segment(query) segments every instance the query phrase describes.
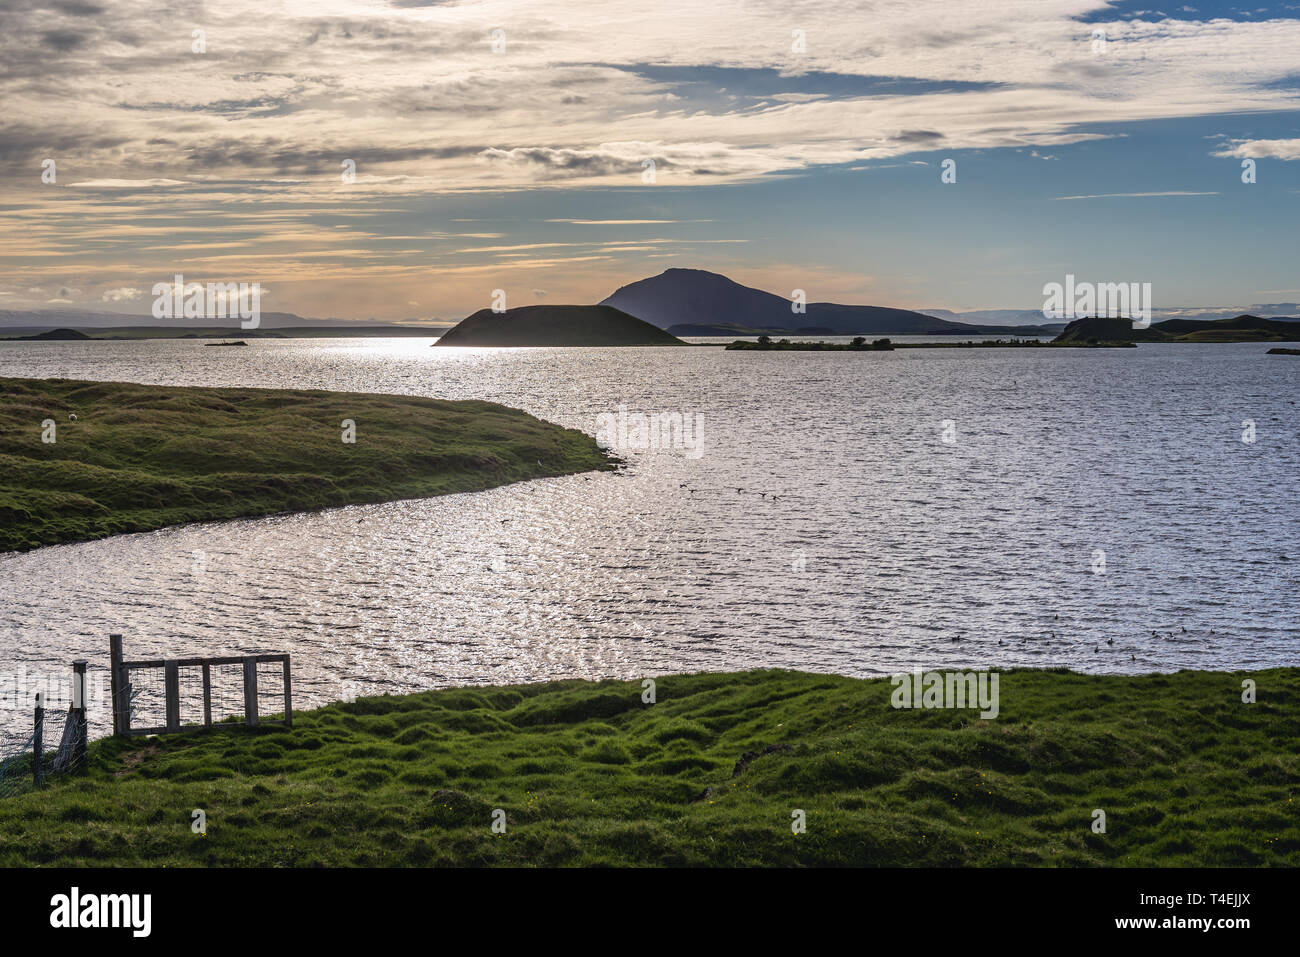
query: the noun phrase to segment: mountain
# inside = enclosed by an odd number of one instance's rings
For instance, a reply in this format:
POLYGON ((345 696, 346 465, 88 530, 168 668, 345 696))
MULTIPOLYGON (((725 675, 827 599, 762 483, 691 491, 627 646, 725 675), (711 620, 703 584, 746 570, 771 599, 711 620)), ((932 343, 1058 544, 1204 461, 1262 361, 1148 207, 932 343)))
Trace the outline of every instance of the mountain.
MULTIPOLYGON (((923 314, 954 322, 969 324, 990 324, 1022 326, 1026 325, 1049 326, 1053 323, 1045 323, 1042 309, 984 309, 959 312, 941 308, 929 308, 922 310, 923 314)), ((1064 328, 1065 322, 1055 322, 1057 330, 1064 328)))
POLYGON ((953 322, 908 310, 866 305, 846 305, 826 302, 808 303, 804 313, 793 313, 791 301, 774 294, 742 285, 722 275, 698 269, 670 268, 661 274, 623 286, 602 302, 664 329, 672 327, 740 327, 771 333, 785 333, 813 327, 834 335, 1034 334, 1042 328, 1035 326, 978 325, 953 322))
POLYGON ((1249 315, 1241 315, 1233 318, 1213 320, 1171 319, 1155 323, 1144 329, 1135 329, 1130 319, 1093 317, 1075 320, 1069 323, 1055 341, 1076 341, 1081 340, 1155 342, 1215 342, 1300 341, 1300 331, 1293 318, 1265 318, 1249 315))
POLYGON ((463 320, 439 339, 435 346, 527 347, 542 346, 639 346, 686 345, 681 340, 657 327, 608 305, 528 305, 498 313, 483 308, 463 320))

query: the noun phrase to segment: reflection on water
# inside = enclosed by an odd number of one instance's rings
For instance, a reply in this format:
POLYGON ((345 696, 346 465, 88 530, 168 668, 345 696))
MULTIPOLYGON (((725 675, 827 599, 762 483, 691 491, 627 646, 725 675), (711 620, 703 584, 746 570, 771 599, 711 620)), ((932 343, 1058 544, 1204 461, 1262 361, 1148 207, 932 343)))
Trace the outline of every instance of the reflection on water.
MULTIPOLYGON (((770 666, 870 675, 922 667, 1063 665, 1098 673, 1293 665, 1300 632, 1298 510, 1300 365, 1257 344, 1140 347, 1136 350, 951 350, 856 354, 728 353, 718 349, 440 350, 422 340, 259 340, 240 350, 207 349, 197 342, 0 343, 0 373, 195 385, 278 386, 489 399, 595 434, 599 415, 628 410, 703 415, 703 455, 670 449, 625 451, 626 471, 542 480, 480 493, 168 530, 1 556, 0 653, 9 671, 63 675, 78 656, 103 669, 109 632, 122 632, 131 658, 292 651, 296 705, 303 707, 346 695, 571 676, 621 677, 770 666), (1245 419, 1256 424, 1256 442, 1240 441, 1245 419)), ((5 694, 0 726, 6 734, 30 724, 29 705, 5 694)))

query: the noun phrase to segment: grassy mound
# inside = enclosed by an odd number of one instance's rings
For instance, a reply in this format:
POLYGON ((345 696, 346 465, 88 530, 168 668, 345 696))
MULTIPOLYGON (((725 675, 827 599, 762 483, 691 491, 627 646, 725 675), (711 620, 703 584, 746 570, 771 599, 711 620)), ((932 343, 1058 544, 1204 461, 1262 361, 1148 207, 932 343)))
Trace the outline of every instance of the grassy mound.
POLYGON ((970 711, 892 709, 890 682, 777 671, 661 677, 655 704, 644 704, 641 682, 561 682, 371 698, 297 714, 294 730, 234 728, 154 739, 96 742, 88 775, 0 802, 0 866, 64 864, 241 865, 1300 865, 1300 755, 1300 668, 1256 672, 1258 703, 1241 703, 1241 674, 1196 672, 1136 677, 1085 676, 1062 671, 1012 671, 1001 676, 1001 716, 985 722, 970 711), (191 832, 192 810, 206 811, 207 836, 191 832), (1094 808, 1107 812, 1107 833, 1092 832, 1094 808), (794 810, 806 812, 807 832, 791 833, 794 810), (506 833, 491 831, 495 809, 505 811, 506 833))
POLYGON ((494 403, 322 391, 172 387, 66 380, 0 379, 0 552, 180 524, 484 489, 525 479, 610 467, 593 438, 494 403), (355 422, 355 443, 343 442, 343 420, 355 422), (44 421, 55 422, 54 443, 43 442, 44 421))

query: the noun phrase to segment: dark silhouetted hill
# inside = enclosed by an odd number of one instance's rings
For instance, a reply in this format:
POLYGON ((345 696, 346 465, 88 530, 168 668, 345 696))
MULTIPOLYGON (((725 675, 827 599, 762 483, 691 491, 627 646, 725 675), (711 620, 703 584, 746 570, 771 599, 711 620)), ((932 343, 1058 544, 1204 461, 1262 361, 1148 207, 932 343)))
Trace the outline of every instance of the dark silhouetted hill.
POLYGON ((848 335, 897 334, 929 335, 940 334, 1010 334, 1033 335, 1044 330, 1031 326, 986 326, 953 322, 908 310, 866 305, 845 305, 825 302, 807 303, 805 313, 793 313, 790 299, 742 285, 722 275, 699 269, 671 268, 661 274, 623 286, 602 302, 665 329, 680 327, 693 335, 726 334, 694 331, 698 329, 754 329, 770 333, 791 332, 816 327, 821 334, 848 335))
POLYGON ((1242 314, 1232 319, 1210 320, 1173 319, 1155 323, 1145 329, 1134 328, 1131 319, 1093 317, 1074 320, 1068 324, 1055 341, 1063 342, 1070 341, 1205 342, 1300 341, 1300 329, 1293 318, 1264 318, 1242 314))
POLYGON ((520 347, 591 346, 639 346, 686 345, 681 340, 661 329, 616 308, 605 305, 548 305, 522 306, 498 314, 489 309, 482 309, 463 320, 439 339, 437 346, 520 347))

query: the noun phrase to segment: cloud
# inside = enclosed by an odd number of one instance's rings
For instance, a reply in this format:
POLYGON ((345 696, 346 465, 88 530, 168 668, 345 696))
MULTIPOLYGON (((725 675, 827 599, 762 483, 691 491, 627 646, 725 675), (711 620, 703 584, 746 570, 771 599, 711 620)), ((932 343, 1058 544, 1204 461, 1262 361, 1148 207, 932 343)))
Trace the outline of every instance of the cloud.
POLYGON ((140 297, 144 293, 139 288, 124 286, 111 289, 105 290, 101 297, 104 302, 119 302, 132 300, 140 297))
POLYGON ((1286 161, 1300 160, 1300 139, 1278 139, 1276 140, 1231 140, 1232 145, 1212 154, 1217 157, 1226 158, 1257 159, 1271 158, 1286 161))
POLYGON ((706 222, 702 220, 687 221, 670 219, 605 219, 601 220, 579 219, 547 219, 546 222, 576 225, 620 226, 631 225, 670 224, 682 222, 706 222))
POLYGON ((789 50, 789 13, 777 5, 747 4, 744 30, 735 29, 733 6, 664 0, 648 18, 642 0, 606 0, 597 16, 578 16, 566 0, 490 0, 298 9, 233 0, 208 13, 209 52, 198 55, 156 26, 157 13, 147 0, 119 0, 107 22, 96 3, 55 0, 51 6, 0 11, 0 95, 7 106, 0 156, 22 166, 34 156, 72 154, 80 183, 184 181, 202 175, 223 182, 337 176, 340 158, 356 159, 361 177, 409 177, 375 184, 416 192, 590 184, 640 173, 641 154, 605 142, 612 128, 628 143, 657 144, 650 158, 676 182, 736 181, 858 160, 900 157, 942 144, 945 150, 1050 147, 1108 134, 1087 128, 1139 120, 1298 108, 1300 91, 1287 86, 1300 36, 1299 21, 1171 20, 1152 14, 1106 22, 1102 0, 1038 0, 1032 17, 1013 17, 1006 3, 964 4, 927 0, 872 5, 870 31, 843 28, 862 15, 862 4, 833 0, 797 10, 809 42, 803 55, 789 50), (504 24, 507 52, 493 53, 488 33, 504 24), (1108 31, 1104 56, 1091 52, 1093 26, 1108 31))
POLYGON ((81 188, 117 189, 143 189, 159 187, 187 185, 185 181, 166 179, 100 179, 98 180, 87 180, 73 183, 69 186, 81 188))
POLYGON ((640 157, 630 156, 599 149, 593 150, 541 147, 517 147, 507 150, 493 148, 484 150, 478 155, 485 163, 527 168, 540 175, 566 177, 604 175, 615 173, 640 174, 643 159, 651 158, 643 152, 640 157))
MULTIPOLYGON (((883 168, 972 151, 1033 151, 1046 160, 1070 145, 1121 136, 1126 123, 1300 110, 1294 51, 1300 47, 1300 21, 1269 11, 1249 22, 1220 18, 1197 21, 1119 11, 1103 0, 1036 0, 1029 16, 1018 2, 955 3, 945 0, 702 3, 686 0, 606 0, 589 8, 566 0, 405 0, 269 5, 259 0, 228 0, 202 8, 208 52, 191 53, 188 26, 173 32, 152 0, 97 0, 45 0, 39 4, 0 4, 0 164, 10 171, 0 241, 1 281, 102 289, 171 268, 173 255, 191 270, 239 270, 286 283, 285 295, 313 296, 333 278, 363 275, 394 281, 392 305, 427 298, 430 269, 474 268, 476 283, 509 256, 536 270, 547 262, 612 261, 631 246, 592 245, 567 258, 502 247, 469 266, 461 250, 474 238, 528 245, 538 216, 569 215, 596 236, 656 234, 640 243, 672 256, 684 246, 659 244, 687 207, 654 192, 800 176, 829 167, 883 168), (415 216, 490 217, 472 237, 420 236, 415 216), (60 188, 39 182, 43 158, 56 159, 60 188), (790 50, 792 16, 808 38, 805 54, 790 50), (494 54, 488 35, 499 26, 507 33, 507 51, 494 54), (563 206, 524 193, 571 190, 563 206), (1093 27, 1106 29, 1105 53, 1092 52, 1093 27), (356 161, 356 181, 341 182, 340 162, 356 161), (656 182, 642 183, 645 159, 655 160, 656 182), (596 191, 627 190, 606 201, 596 191)), ((1292 140, 1218 140, 1203 147, 1233 156, 1300 159, 1292 140)), ((558 277, 539 277, 553 296, 571 294, 558 277)), ((747 217, 716 213, 731 236, 747 217)), ((1097 194, 1060 200, 1122 198, 1137 194, 1097 194)))
POLYGON ((1101 199, 1116 198, 1172 197, 1204 196, 1219 195, 1217 191, 1202 192, 1190 191, 1153 191, 1151 192, 1137 192, 1096 194, 1055 197, 1056 201, 1101 199))
POLYGON ((41 42, 46 46, 58 51, 67 51, 76 49, 86 43, 88 38, 84 33, 67 30, 56 30, 44 33, 41 38, 41 42))

